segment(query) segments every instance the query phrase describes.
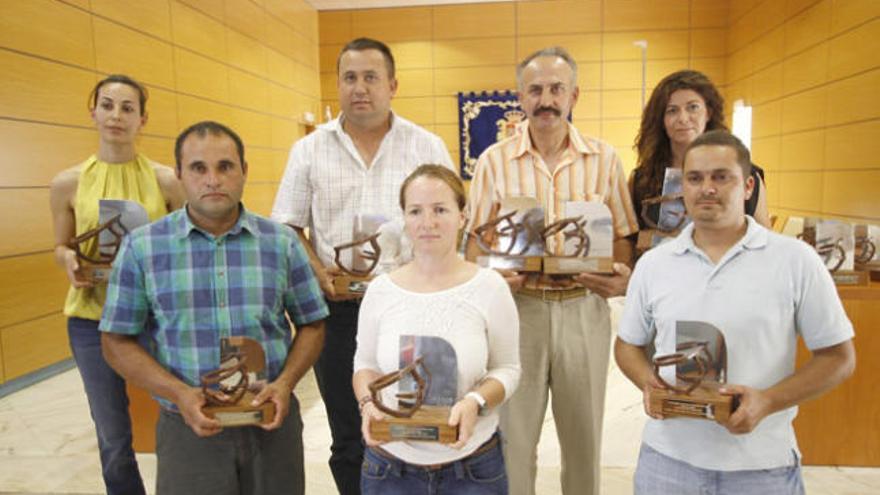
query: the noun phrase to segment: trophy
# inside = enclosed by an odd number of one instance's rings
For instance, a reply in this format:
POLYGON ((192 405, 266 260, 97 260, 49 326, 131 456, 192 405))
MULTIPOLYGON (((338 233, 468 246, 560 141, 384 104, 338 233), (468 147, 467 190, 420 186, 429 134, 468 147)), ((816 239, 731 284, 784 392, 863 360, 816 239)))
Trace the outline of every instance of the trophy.
POLYGON ((544 212, 534 197, 512 197, 504 200, 493 207, 492 219, 476 228, 473 233, 480 248, 484 254, 477 257, 477 263, 482 267, 530 272, 541 272, 544 246, 542 233, 544 229, 544 212))
POLYGON ((549 274, 575 274, 584 272, 613 273, 613 229, 611 212, 605 204, 598 202, 572 201, 564 204, 564 218, 546 227, 542 232, 546 254, 543 259, 543 272, 549 274), (551 249, 555 245, 557 249, 551 249))
POLYGON ((376 441, 424 441, 444 443, 454 443, 458 438, 458 426, 448 426, 450 410, 457 397, 457 358, 454 350, 446 340, 439 337, 401 335, 400 340, 401 369, 382 376, 372 382, 369 386, 374 405, 387 416, 383 420, 370 422, 370 434, 376 441), (397 383, 397 392, 394 396, 397 401, 397 408, 391 407, 383 403, 383 390, 397 383))
POLYGON ((246 337, 230 337, 221 340, 221 356, 219 368, 202 376, 200 380, 207 404, 203 409, 204 415, 218 420, 222 426, 244 426, 272 423, 276 412, 274 403, 266 402, 257 406, 250 405, 255 396, 266 383, 265 374, 265 356, 262 346, 256 340, 246 337))
POLYGON ((855 238, 853 226, 848 223, 835 220, 818 220, 814 218, 805 218, 803 230, 798 237, 814 247, 831 273, 836 285, 868 285, 869 281, 868 273, 863 271, 855 271, 855 238))
POLYGON ((877 242, 880 237, 880 226, 862 224, 854 226, 855 242, 855 266, 856 270, 869 272, 871 279, 875 280, 880 280, 880 258, 877 251, 877 242))
POLYGON ((76 273, 86 279, 96 283, 106 283, 109 278, 113 262, 121 244, 122 238, 135 228, 149 222, 146 210, 138 203, 126 200, 113 200, 101 199, 99 203, 99 226, 69 240, 67 245, 75 251, 80 266, 76 273), (97 249, 91 250, 93 243, 97 243, 97 249), (89 254, 93 250, 95 254, 89 254))
POLYGON ((642 199, 640 216, 648 228, 640 230, 637 242, 637 249, 642 252, 658 245, 678 235, 683 227, 687 225, 688 219, 682 192, 682 169, 668 168, 665 171, 664 181, 661 196, 642 199))
POLYGON ((335 277, 333 283, 337 295, 362 295, 366 290, 369 282, 374 276, 374 270, 379 266, 382 250, 379 239, 381 227, 389 221, 381 215, 365 215, 355 215, 353 226, 353 241, 339 245, 334 246, 335 255, 334 262, 344 274, 335 277))
POLYGON ((666 417, 688 417, 714 420, 723 425, 738 406, 738 397, 722 394, 717 390, 727 381, 727 361, 726 346, 723 333, 712 325, 704 322, 680 321, 676 323, 676 352, 671 354, 655 356, 653 360, 655 377, 667 388, 663 390, 652 390, 650 396, 651 410, 660 412, 666 417), (665 374, 664 367, 675 365, 674 380, 665 379, 660 375, 665 374))

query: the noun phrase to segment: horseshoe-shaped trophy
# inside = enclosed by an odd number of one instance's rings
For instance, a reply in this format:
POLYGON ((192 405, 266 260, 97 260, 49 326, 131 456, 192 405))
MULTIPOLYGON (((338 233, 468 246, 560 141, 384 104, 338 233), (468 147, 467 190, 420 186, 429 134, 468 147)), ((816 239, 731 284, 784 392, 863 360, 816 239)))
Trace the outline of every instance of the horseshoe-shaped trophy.
POLYGON ((856 270, 868 273, 870 279, 876 281, 880 281, 880 254, 877 250, 877 244, 880 239, 880 226, 861 224, 854 227, 855 235, 855 266, 856 270))
POLYGON ((206 406, 202 408, 206 416, 217 419, 222 426, 244 426, 271 423, 275 416, 275 406, 271 401, 255 406, 250 405, 254 397, 265 384, 265 353, 260 343, 248 337, 229 337, 221 340, 220 368, 200 376, 202 389, 206 399, 206 406))
POLYGON ((106 283, 109 279, 112 265, 124 236, 128 234, 128 230, 121 222, 122 213, 118 213, 96 227, 80 235, 70 239, 66 245, 74 250, 80 266, 77 272, 78 276, 93 282, 106 283), (98 246, 95 255, 88 255, 84 246, 90 242, 96 242, 98 246))
POLYGON ((805 218, 803 230, 797 237, 811 245, 815 249, 830 272, 835 284, 839 286, 868 286, 870 282, 870 271, 864 269, 865 265, 859 262, 859 257, 869 255, 874 256, 876 247, 867 239, 859 240, 858 226, 854 226, 850 223, 829 219, 805 218))
POLYGON ((738 397, 730 395, 722 395, 718 390, 726 381, 726 366, 727 362, 726 347, 723 333, 711 324, 691 321, 678 321, 676 325, 676 352, 653 357, 654 375, 666 389, 660 391, 652 390, 650 394, 651 409, 662 413, 664 417, 688 417, 714 420, 720 423, 725 423, 738 406, 738 397), (675 366, 674 380, 670 380, 662 376, 661 369, 668 366, 675 366))
POLYGON ((333 283, 337 295, 363 294, 366 290, 368 283, 373 277, 372 271, 378 266, 381 255, 381 250, 378 240, 380 234, 378 232, 369 236, 334 247, 335 255, 334 261, 344 274, 334 277, 333 283), (366 268, 357 268, 354 263, 347 265, 342 259, 344 250, 352 250, 352 260, 360 259, 367 263, 366 268))
POLYGON ((543 272, 550 274, 576 274, 585 272, 602 273, 613 273, 613 232, 611 212, 605 204, 597 201, 572 201, 564 203, 564 213, 565 217, 547 226, 541 233, 544 243, 545 255, 543 261, 543 272))
POLYGON ((523 197, 516 197, 507 199, 494 205, 490 214, 490 220, 476 227, 470 235, 474 236, 477 244, 483 253, 477 257, 477 263, 481 266, 490 268, 512 270, 523 272, 540 272, 542 267, 543 247, 542 231, 544 227, 544 211, 535 198, 523 197))
POLYGON ((664 181, 662 187, 662 191, 659 195, 643 199, 640 206, 640 217, 647 227, 639 231, 636 247, 637 251, 641 253, 658 245, 668 239, 677 236, 689 221, 683 199, 682 188, 682 174, 681 169, 667 168, 664 173, 664 181))
POLYGON ((378 378, 368 385, 372 400, 377 409, 385 414, 385 419, 370 422, 370 434, 377 441, 421 441, 445 443, 454 443, 458 438, 458 426, 448 426, 450 410, 457 397, 457 359, 454 349, 446 340, 438 337, 404 335, 400 337, 401 368, 378 378), (385 390, 396 384, 398 391, 392 396, 397 403, 396 408, 387 402, 390 391, 385 390), (419 356, 409 361, 407 356, 419 356))

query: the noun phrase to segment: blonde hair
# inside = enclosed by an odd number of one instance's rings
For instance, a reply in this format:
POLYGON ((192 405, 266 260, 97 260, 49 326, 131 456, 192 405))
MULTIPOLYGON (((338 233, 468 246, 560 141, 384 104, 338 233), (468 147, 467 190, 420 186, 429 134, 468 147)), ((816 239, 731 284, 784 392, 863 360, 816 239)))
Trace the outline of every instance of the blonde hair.
POLYGON ((466 203, 466 196, 463 183, 459 177, 451 170, 443 166, 434 164, 423 164, 414 170, 404 181, 401 186, 399 196, 399 201, 401 209, 405 209, 405 192, 409 185, 416 179, 423 176, 439 180, 445 183, 452 191, 459 209, 463 211, 466 203))

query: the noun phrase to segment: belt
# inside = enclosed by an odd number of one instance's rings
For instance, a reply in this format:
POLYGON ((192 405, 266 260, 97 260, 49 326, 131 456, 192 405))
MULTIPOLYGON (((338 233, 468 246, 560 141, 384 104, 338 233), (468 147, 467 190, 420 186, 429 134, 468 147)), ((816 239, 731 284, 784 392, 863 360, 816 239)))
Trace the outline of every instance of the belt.
MULTIPOLYGON (((472 453, 465 458, 475 457, 491 450, 497 446, 500 442, 498 433, 496 432, 493 436, 479 447, 472 453)), ((418 464, 411 464, 412 466, 429 471, 437 471, 465 459, 460 459, 457 461, 451 461, 453 462, 426 465, 418 464)), ((396 462, 405 462, 380 447, 373 447, 372 450, 381 457, 396 462)))
POLYGON ((520 288, 516 293, 539 299, 543 301, 553 301, 557 302, 582 297, 587 295, 588 291, 584 288, 558 289, 542 289, 520 288))

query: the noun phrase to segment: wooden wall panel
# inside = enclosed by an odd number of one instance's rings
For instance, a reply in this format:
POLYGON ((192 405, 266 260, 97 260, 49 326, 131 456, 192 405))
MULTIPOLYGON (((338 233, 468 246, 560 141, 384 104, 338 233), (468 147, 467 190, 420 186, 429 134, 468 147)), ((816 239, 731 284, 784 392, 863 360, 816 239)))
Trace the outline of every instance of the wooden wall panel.
POLYGON ((45 316, 60 311, 63 305, 69 285, 62 269, 55 264, 53 253, 48 252, 32 255, 0 258, 0 280, 9 281, 0 286, 0 329, 19 322, 45 316))
POLYGON ((258 176, 258 206, 266 214, 283 170, 290 144, 305 133, 300 123, 304 111, 318 112, 320 93, 318 70, 318 15, 304 0, 227 0, 152 0, 144 2, 120 2, 116 0, 30 0, 0 2, 0 65, 5 69, 0 76, 0 206, 9 216, 0 229, 0 381, 12 378, 65 357, 67 352, 49 352, 37 359, 26 338, 47 340, 46 346, 67 349, 62 320, 56 332, 44 328, 46 322, 33 323, 33 318, 60 312, 67 286, 64 276, 52 263, 53 238, 48 204, 49 182, 56 173, 85 159, 97 150, 97 134, 87 108, 88 95, 96 81, 109 73, 126 73, 144 82, 151 96, 147 105, 148 121, 137 141, 138 150, 156 161, 173 165, 173 141, 183 127, 208 118, 228 124, 242 135, 258 176))
POLYGON ((768 196, 771 213, 827 216, 860 221, 880 222, 880 205, 870 187, 876 187, 880 164, 876 148, 880 111, 877 89, 880 85, 880 54, 872 42, 880 33, 880 9, 877 2, 831 0, 775 2, 771 0, 756 0, 752 8, 735 7, 742 15, 733 19, 729 29, 726 97, 728 101, 743 99, 753 106, 753 133, 755 149, 772 162, 766 164, 781 172, 768 179, 768 190, 779 190, 768 196), (781 181, 778 185, 769 184, 771 179, 781 181))
POLYGON ((67 335, 65 317, 60 312, 55 314, 0 329, 0 343, 2 343, 3 361, 5 380, 12 380, 33 371, 50 365, 71 357, 67 335))

